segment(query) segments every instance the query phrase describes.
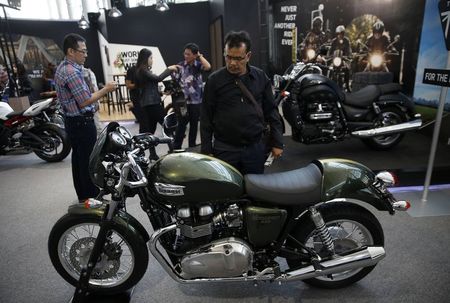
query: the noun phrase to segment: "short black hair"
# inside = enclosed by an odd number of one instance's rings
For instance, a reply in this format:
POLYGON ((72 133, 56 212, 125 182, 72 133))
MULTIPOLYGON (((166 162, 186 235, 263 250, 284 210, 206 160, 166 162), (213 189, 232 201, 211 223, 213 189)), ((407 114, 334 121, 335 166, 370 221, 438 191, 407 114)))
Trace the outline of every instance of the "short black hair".
POLYGON ((74 50, 78 49, 78 42, 86 42, 86 41, 83 37, 79 35, 74 33, 70 33, 64 37, 63 46, 63 48, 64 54, 68 55, 67 54, 69 48, 76 49, 74 50))
POLYGON ((228 45, 229 48, 237 48, 241 47, 242 42, 246 45, 246 50, 248 53, 251 49, 251 40, 249 34, 245 31, 241 31, 237 32, 235 31, 231 31, 226 34, 225 39, 225 45, 228 45))
POLYGON ((188 49, 192 51, 193 54, 197 54, 199 51, 199 46, 197 44, 193 43, 188 43, 184 46, 184 50, 188 49))

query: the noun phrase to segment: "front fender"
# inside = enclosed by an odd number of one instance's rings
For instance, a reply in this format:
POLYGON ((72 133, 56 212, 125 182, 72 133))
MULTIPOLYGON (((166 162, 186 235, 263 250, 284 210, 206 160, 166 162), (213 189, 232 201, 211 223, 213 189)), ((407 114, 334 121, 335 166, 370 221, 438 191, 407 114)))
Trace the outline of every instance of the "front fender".
MULTIPOLYGON (((141 225, 139 221, 129 214, 119 210, 118 214, 113 217, 114 224, 117 224, 127 228, 130 232, 140 236, 144 239, 145 242, 148 242, 150 238, 145 228, 141 225)), ((96 216, 100 218, 102 217, 105 209, 105 205, 99 208, 86 208, 83 203, 73 204, 73 205, 69 206, 68 211, 69 214, 77 216, 86 216, 84 215, 96 216)))
POLYGON ((382 193, 376 190, 373 185, 375 178, 375 174, 367 167, 355 161, 335 158, 329 159, 321 159, 316 162, 322 172, 321 201, 329 201, 335 199, 351 199, 363 201, 371 205, 381 211, 387 211, 391 212, 392 210, 382 193))

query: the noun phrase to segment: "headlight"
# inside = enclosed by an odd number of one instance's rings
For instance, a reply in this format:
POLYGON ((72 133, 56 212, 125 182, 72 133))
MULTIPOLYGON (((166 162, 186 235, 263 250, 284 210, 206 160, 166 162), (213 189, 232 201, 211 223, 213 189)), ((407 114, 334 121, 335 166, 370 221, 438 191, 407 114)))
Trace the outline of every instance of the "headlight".
POLYGON ((307 55, 307 59, 310 60, 314 59, 316 55, 316 53, 314 49, 308 49, 306 53, 307 55))
POLYGON ((383 56, 379 54, 373 54, 375 55, 371 55, 370 60, 370 64, 374 67, 379 67, 383 64, 384 60, 383 61, 383 56))
POLYGON ((342 62, 342 59, 339 57, 335 57, 333 60, 333 64, 336 68, 337 67, 341 66, 342 62))
POLYGON ((124 139, 131 140, 132 138, 132 136, 130 132, 125 128, 121 126, 120 125, 117 129, 120 134, 124 137, 126 138, 124 139))

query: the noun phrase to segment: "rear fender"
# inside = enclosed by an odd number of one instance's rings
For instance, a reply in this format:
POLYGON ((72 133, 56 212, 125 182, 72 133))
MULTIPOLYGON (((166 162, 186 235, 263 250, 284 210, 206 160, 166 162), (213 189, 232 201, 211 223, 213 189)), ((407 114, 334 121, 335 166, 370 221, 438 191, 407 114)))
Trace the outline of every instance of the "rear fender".
POLYGON ((393 210, 391 203, 372 185, 375 181, 375 174, 367 167, 357 162, 351 160, 331 158, 333 159, 321 159, 316 161, 323 174, 322 180, 321 201, 340 201, 344 200, 349 202, 354 201, 360 201, 371 205, 381 211, 388 211, 392 214, 393 210))
MULTIPOLYGON (((113 217, 113 223, 123 226, 129 230, 132 234, 141 236, 145 242, 148 242, 150 238, 147 232, 143 226, 134 217, 127 213, 119 210, 118 215, 113 217)), ((94 216, 102 218, 105 208, 104 206, 97 208, 86 208, 83 203, 74 204, 68 207, 68 212, 69 214, 77 216, 94 216)))

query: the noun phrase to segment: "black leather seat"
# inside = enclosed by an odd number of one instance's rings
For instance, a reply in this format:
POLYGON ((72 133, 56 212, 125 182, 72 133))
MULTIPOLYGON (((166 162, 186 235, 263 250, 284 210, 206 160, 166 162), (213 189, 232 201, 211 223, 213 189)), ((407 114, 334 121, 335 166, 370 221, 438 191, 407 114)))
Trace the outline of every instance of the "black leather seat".
POLYGON ((299 169, 285 172, 268 174, 253 174, 245 175, 245 181, 246 191, 248 195, 260 201, 269 202, 272 204, 287 205, 313 204, 319 202, 321 195, 322 173, 317 165, 312 163, 307 166, 299 169))
POLYGON ((371 106, 371 105, 381 94, 381 92, 377 85, 369 85, 355 92, 349 93, 345 93, 345 99, 344 103, 352 106, 365 108, 371 106))
POLYGON ((11 118, 15 116, 19 116, 23 114, 26 110, 21 110, 23 111, 15 111, 10 113, 6 115, 7 118, 11 118))

